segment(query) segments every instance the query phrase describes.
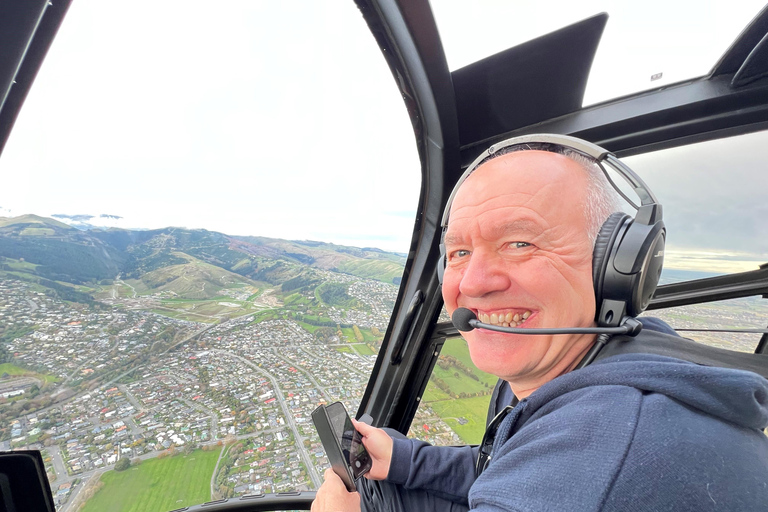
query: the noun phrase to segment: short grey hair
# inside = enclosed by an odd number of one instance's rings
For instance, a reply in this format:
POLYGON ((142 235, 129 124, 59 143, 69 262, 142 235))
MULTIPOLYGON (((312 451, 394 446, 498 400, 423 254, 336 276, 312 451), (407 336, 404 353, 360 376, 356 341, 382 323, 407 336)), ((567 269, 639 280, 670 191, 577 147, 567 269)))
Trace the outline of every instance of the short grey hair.
POLYGON ((588 235, 590 242, 593 247, 602 226, 611 214, 621 211, 621 198, 606 176, 603 170, 595 159, 569 147, 551 143, 525 143, 505 147, 483 159, 475 168, 476 169, 488 161, 506 154, 528 150, 536 150, 550 152, 562 155, 577 163, 586 173, 588 180, 587 196, 585 201, 584 212, 588 228, 588 235))

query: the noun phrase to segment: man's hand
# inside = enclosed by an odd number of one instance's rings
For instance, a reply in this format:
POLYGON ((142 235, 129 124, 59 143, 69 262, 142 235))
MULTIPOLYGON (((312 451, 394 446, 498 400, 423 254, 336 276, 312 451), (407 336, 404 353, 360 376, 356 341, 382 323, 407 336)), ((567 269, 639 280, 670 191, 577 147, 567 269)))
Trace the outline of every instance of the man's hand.
POLYGON ((389 472, 393 450, 393 442, 391 437, 383 430, 355 420, 352 421, 357 431, 363 436, 362 441, 372 460, 372 468, 365 476, 370 479, 377 480, 382 480, 386 478, 389 472))
POLYGON ((325 480, 321 487, 317 491, 316 498, 313 502, 311 508, 311 512, 358 512, 361 510, 360 501, 360 495, 356 492, 348 492, 345 485, 338 475, 330 468, 325 471, 325 480))

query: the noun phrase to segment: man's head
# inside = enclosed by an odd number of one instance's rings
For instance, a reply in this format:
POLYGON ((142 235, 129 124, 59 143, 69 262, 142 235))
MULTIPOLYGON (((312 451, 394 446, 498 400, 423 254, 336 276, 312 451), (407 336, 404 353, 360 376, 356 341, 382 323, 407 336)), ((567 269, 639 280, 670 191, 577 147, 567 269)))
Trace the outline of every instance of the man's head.
MULTIPOLYGON (((585 327, 594 325, 595 303, 592 275, 592 254, 595 237, 605 218, 617 208, 615 193, 596 166, 591 170, 589 158, 532 149, 497 155, 481 163, 462 185, 454 198, 445 235, 446 263, 443 284, 443 295, 449 314, 459 307, 465 307, 475 312, 481 321, 524 327, 585 327)), ((477 329, 465 334, 473 361, 479 368, 521 385, 535 388, 571 368, 594 341, 594 335, 527 336, 498 333, 477 329)))

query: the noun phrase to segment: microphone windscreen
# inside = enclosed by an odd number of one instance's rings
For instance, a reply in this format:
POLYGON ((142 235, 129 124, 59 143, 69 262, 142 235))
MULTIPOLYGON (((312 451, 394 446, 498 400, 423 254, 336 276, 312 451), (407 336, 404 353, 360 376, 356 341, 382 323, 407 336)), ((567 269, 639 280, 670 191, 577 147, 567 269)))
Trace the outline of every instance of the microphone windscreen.
POLYGON ((451 320, 455 327, 460 331, 470 331, 475 328, 469 324, 470 320, 476 320, 477 318, 475 314, 471 310, 464 308, 457 308, 452 315, 451 320))

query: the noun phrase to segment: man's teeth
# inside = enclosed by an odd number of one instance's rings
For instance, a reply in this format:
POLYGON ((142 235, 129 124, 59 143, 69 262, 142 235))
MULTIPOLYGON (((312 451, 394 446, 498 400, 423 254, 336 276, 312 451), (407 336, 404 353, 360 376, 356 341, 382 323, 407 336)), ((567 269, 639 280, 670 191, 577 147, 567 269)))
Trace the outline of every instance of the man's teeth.
POLYGON ((483 323, 488 323, 494 325, 506 327, 516 327, 521 324, 532 314, 531 311, 526 311, 521 314, 517 313, 513 314, 513 313, 500 314, 494 313, 490 314, 480 313, 477 318, 483 323))

